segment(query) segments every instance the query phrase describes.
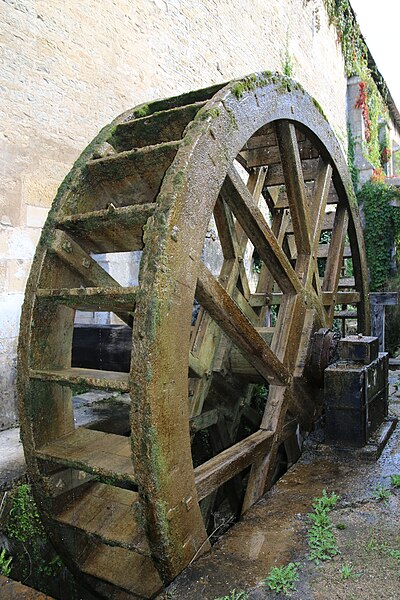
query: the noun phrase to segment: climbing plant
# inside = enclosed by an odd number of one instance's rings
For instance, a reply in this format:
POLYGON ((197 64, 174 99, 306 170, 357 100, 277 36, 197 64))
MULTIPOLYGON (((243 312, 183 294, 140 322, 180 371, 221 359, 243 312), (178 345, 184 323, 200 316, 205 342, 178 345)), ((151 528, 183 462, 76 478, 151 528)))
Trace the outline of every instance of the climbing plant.
POLYGON ((370 285, 371 291, 382 290, 390 274, 390 252, 394 244, 398 248, 400 237, 400 210, 390 205, 390 200, 400 195, 397 189, 384 183, 378 173, 372 180, 364 184, 358 194, 358 200, 362 205, 365 218, 365 239, 367 259, 370 275, 370 285))
POLYGON ((336 28, 338 44, 340 43, 345 64, 345 70, 348 77, 356 75, 360 77, 359 93, 355 106, 362 111, 365 129, 365 141, 363 152, 365 156, 375 169, 379 168, 383 165, 379 140, 379 123, 382 118, 387 120, 387 110, 384 99, 379 91, 368 63, 368 49, 365 43, 351 6, 349 0, 324 0, 330 23, 336 28))

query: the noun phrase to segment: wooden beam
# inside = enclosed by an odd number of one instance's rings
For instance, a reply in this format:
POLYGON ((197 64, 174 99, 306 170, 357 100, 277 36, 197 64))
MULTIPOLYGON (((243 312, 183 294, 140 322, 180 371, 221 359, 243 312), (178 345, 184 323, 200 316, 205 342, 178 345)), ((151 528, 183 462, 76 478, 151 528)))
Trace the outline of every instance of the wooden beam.
POLYGON ((238 348, 242 350, 248 360, 260 373, 266 380, 277 385, 286 385, 290 379, 290 373, 272 351, 263 339, 220 284, 213 276, 203 263, 200 263, 196 294, 196 298, 209 314, 238 348))
POLYGON ((332 291, 337 289, 339 282, 341 269, 343 260, 343 256, 346 232, 347 232, 348 218, 347 208, 343 205, 338 205, 336 212, 334 226, 331 240, 329 247, 333 249, 333 251, 328 253, 327 257, 327 261, 322 288, 323 291, 332 291))
POLYGON ((277 138, 282 161, 282 165, 290 210, 292 219, 297 250, 298 254, 310 254, 311 250, 311 226, 308 206, 307 203, 307 196, 302 168, 297 141, 295 128, 293 124, 287 121, 280 121, 276 125, 277 138))
POLYGON ((335 296, 335 304, 339 305, 344 304, 356 304, 360 302, 360 293, 351 291, 352 292, 338 292, 334 296, 333 292, 322 292, 323 305, 327 306, 331 305, 335 296))
POLYGON ((257 251, 283 292, 290 294, 298 293, 302 290, 302 286, 289 260, 283 251, 276 237, 262 215, 253 198, 235 169, 231 168, 225 180, 221 194, 257 251))
POLYGON ((205 374, 207 370, 206 366, 204 365, 200 359, 191 352, 189 352, 189 377, 202 378, 205 374))
POLYGON ((37 289, 37 297, 44 300, 52 303, 59 304, 83 311, 111 311, 115 312, 118 310, 133 312, 136 302, 137 287, 87 287, 85 288, 37 289))
POLYGON ((217 423, 219 416, 219 412, 216 408, 204 412, 198 415, 191 418, 190 421, 190 429, 191 433, 195 433, 199 431, 207 428, 217 423))
MULTIPOLYGON (((56 229, 50 242, 49 248, 49 252, 56 254, 60 260, 73 270, 79 273, 85 286, 102 287, 121 287, 119 283, 115 280, 87 253, 71 238, 67 234, 60 230, 56 229)), ((131 327, 133 318, 129 313, 116 312, 118 317, 131 327)))
POLYGON ((206 497, 224 483, 229 480, 249 466, 258 458, 266 454, 271 446, 273 438, 273 432, 269 431, 258 431, 222 452, 194 470, 196 487, 199 501, 206 497))

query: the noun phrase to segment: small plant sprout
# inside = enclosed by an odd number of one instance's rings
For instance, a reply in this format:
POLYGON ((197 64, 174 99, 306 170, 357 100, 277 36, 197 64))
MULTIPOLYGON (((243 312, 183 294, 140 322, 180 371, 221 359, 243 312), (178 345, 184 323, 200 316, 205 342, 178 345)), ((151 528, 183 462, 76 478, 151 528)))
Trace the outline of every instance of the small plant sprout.
POLYGON ((248 596, 246 592, 242 590, 238 590, 234 589, 230 591, 229 595, 226 595, 222 597, 215 598, 215 600, 247 600, 248 596))
POLYGON ((328 496, 324 488, 321 498, 314 498, 313 506, 314 512, 307 515, 312 524, 308 532, 308 542, 310 550, 309 560, 314 560, 318 564, 322 561, 330 560, 331 558, 339 553, 335 536, 332 531, 333 523, 328 513, 329 513, 339 500, 339 496, 334 493, 328 496))
POLYGON ((9 576, 11 571, 11 567, 12 557, 7 557, 5 548, 4 547, 0 553, 0 575, 7 577, 9 576))
POLYGON ((345 564, 341 567, 340 571, 340 575, 342 580, 348 580, 348 579, 356 577, 353 566, 350 564, 345 564))
POLYGON ((263 581, 263 582, 269 589, 277 593, 281 593, 287 594, 291 591, 295 591, 295 583, 299 578, 298 567, 299 569, 299 563, 290 562, 287 566, 275 567, 271 569, 268 575, 263 581))
POLYGON ((391 491, 382 484, 378 484, 374 493, 374 497, 378 502, 382 501, 386 503, 388 503, 387 502, 391 495, 391 491))
POLYGON ((391 476, 391 485, 396 488, 400 488, 400 474, 396 474, 391 476))
POLYGON ((339 530, 343 530, 347 528, 347 525, 344 523, 338 523, 336 526, 337 529, 339 530))

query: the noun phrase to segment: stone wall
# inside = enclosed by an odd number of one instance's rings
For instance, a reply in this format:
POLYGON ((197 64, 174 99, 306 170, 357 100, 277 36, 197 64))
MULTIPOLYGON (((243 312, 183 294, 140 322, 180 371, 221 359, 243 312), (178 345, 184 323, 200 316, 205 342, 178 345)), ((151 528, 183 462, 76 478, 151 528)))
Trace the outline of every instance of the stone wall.
POLYGON ((235 0, 101 0, 2 0, 0 7, 2 30, 2 45, 0 62, 1 94, 0 110, 2 127, 0 184, 2 192, 0 200, 0 430, 16 423, 14 379, 18 323, 24 288, 38 237, 56 189, 84 147, 104 125, 121 112, 141 102, 179 93, 238 77, 259 70, 281 70, 286 47, 293 59, 294 77, 319 101, 339 138, 344 141, 346 134, 346 85, 336 31, 329 26, 322 0, 235 0))

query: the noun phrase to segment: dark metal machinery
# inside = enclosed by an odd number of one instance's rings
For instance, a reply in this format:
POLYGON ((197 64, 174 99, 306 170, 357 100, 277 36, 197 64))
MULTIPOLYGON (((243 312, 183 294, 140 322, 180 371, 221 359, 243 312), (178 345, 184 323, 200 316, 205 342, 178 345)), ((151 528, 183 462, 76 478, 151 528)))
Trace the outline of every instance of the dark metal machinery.
POLYGON ((388 353, 378 353, 378 338, 360 335, 346 337, 340 340, 338 351, 339 359, 326 368, 324 375, 325 385, 324 389, 325 407, 325 442, 339 446, 360 448, 364 446, 388 414, 388 353))

